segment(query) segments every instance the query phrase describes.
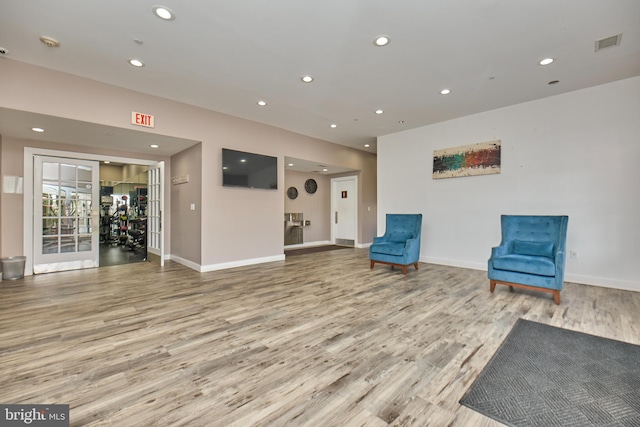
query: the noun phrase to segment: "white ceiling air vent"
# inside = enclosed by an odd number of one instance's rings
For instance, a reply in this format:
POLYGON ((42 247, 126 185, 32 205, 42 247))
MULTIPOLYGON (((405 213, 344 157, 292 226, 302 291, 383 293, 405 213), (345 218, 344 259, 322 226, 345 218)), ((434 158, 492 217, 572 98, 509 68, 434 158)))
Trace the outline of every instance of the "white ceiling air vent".
POLYGON ((60 45, 60 43, 56 40, 52 38, 44 36, 40 36, 40 41, 49 47, 59 47, 60 45))
POLYGON ((597 40, 595 43, 595 51, 597 52, 600 50, 611 47, 620 45, 622 33, 617 35, 611 36, 603 39, 597 40))

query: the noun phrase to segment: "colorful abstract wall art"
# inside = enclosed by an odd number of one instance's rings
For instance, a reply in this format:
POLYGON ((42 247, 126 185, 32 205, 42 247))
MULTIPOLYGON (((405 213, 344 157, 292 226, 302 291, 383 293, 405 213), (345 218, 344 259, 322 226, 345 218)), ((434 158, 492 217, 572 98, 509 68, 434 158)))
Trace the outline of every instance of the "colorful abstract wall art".
POLYGON ((434 150, 433 169, 433 179, 449 178, 480 175, 497 174, 501 172, 501 140, 487 142, 439 150, 434 150))

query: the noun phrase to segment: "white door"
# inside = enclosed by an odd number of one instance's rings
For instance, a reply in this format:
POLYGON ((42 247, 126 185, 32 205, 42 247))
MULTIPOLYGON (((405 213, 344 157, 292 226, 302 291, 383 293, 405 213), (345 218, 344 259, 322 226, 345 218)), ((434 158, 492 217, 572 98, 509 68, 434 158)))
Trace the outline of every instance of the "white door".
POLYGON ((357 226, 357 176, 332 178, 332 210, 333 214, 332 223, 332 241, 337 244, 355 246, 357 226))
POLYGON ((160 257, 160 265, 164 267, 164 261, 165 257, 164 250, 164 234, 162 218, 164 207, 164 200, 163 196, 164 186, 164 162, 160 162, 149 167, 148 176, 147 219, 147 251, 160 257))
POLYGON ((34 156, 33 205, 33 273, 42 273, 75 269, 99 267, 99 220, 98 216, 99 198, 99 163, 94 161, 42 156, 34 156))

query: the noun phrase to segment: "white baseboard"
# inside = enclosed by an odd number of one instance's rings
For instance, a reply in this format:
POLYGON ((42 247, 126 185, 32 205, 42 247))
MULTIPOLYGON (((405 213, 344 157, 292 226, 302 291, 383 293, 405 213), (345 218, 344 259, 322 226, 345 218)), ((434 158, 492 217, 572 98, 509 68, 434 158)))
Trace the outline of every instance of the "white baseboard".
POLYGON ((226 269, 238 267, 258 264, 285 260, 285 254, 267 257, 241 260, 223 263, 200 266, 199 271, 202 272, 207 272, 226 269))
POLYGON ((623 290, 640 292, 640 282, 635 282, 615 279, 571 274, 565 273, 565 282, 569 282, 594 286, 617 289, 623 290))
POLYGON ((170 255, 169 257, 165 256, 165 261, 168 258, 172 261, 176 262, 192 269, 198 271, 200 271, 201 266, 200 265, 196 263, 174 255, 170 255))
POLYGON ((283 261, 285 258, 284 254, 276 256, 251 259, 242 260, 224 263, 205 265, 204 266, 189 260, 173 255, 164 258, 173 261, 199 272, 207 272, 232 268, 276 261, 283 261))
POLYGON ((423 262, 449 266, 479 270, 487 271, 487 264, 474 262, 464 261, 454 259, 450 259, 429 257, 421 257, 419 262, 423 262))
MULTIPOLYGON (((632 291, 640 291, 640 283, 636 282, 607 278, 573 274, 565 273, 565 282, 567 282, 616 289, 632 291)), ((456 267, 487 271, 488 267, 486 263, 482 263, 472 262, 450 259, 427 257, 421 257, 419 261, 423 262, 456 267)))
MULTIPOLYGON (((571 274, 565 274, 565 282, 623 290, 640 292, 640 283, 636 282, 607 278, 591 276, 571 274)), ((167 258, 200 272, 206 272, 231 268, 284 260, 284 254, 275 256, 235 261, 231 262, 202 266, 196 263, 172 255, 167 258)), ((486 263, 471 262, 451 259, 428 257, 421 257, 420 262, 485 271, 487 271, 487 267, 486 263)), ((328 242, 310 242, 298 245, 287 245, 285 249, 308 247, 324 245, 332 243, 328 242)), ((370 244, 358 245, 364 247, 370 246, 370 244)))

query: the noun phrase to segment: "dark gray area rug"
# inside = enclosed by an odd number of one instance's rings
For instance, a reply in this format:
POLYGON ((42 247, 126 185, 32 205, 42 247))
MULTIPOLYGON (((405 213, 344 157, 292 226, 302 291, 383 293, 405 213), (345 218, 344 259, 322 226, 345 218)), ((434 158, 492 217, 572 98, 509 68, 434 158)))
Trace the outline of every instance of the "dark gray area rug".
POLYGON ((324 245, 322 246, 318 246, 296 249, 284 250, 286 256, 291 256, 309 254, 313 253, 330 251, 342 249, 354 249, 351 247, 335 245, 324 245))
POLYGON ((640 346, 550 326, 535 322, 519 319, 498 350, 459 402, 464 405, 506 425, 522 427, 527 426, 580 426, 640 426, 640 346))

